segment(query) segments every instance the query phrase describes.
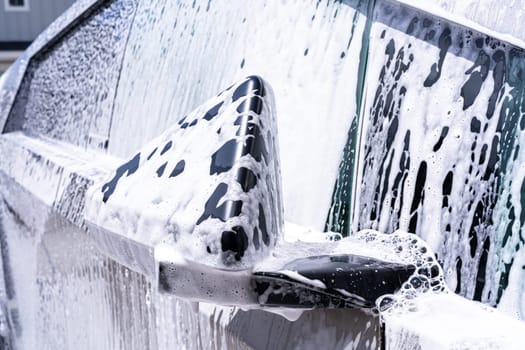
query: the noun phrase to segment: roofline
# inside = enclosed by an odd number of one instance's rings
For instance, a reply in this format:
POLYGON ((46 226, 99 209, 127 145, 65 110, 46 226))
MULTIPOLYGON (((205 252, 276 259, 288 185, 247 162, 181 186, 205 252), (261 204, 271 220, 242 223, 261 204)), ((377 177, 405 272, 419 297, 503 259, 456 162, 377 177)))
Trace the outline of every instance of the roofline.
POLYGON ((511 33, 505 33, 501 32, 496 29, 492 29, 482 24, 467 18, 463 15, 452 11, 448 11, 438 6, 431 3, 418 0, 385 0, 393 3, 397 3, 412 9, 418 10, 443 19, 447 21, 468 29, 470 29, 507 43, 522 49, 525 49, 525 41, 515 36, 511 33))

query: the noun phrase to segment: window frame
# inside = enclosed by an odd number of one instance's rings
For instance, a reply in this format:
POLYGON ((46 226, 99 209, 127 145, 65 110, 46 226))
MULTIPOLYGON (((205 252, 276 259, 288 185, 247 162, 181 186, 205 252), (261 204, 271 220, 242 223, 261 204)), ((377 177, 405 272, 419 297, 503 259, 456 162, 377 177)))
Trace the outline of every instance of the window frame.
POLYGON ((9 0, 4 0, 4 10, 7 12, 23 12, 30 11, 29 0, 23 0, 24 2, 25 3, 21 6, 11 5, 9 2, 9 0))

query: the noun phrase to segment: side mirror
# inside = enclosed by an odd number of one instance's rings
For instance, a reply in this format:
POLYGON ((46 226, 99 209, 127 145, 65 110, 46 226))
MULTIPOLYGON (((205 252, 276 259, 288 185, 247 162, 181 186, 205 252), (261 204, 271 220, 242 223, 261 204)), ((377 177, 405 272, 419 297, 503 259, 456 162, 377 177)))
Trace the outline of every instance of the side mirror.
POLYGON ((90 234, 102 252, 119 262, 155 281, 160 291, 191 300, 250 307, 331 308, 354 307, 372 309, 378 296, 396 292, 416 269, 406 260, 381 255, 373 248, 351 249, 357 242, 347 238, 337 241, 301 242, 286 242, 286 232, 292 226, 285 226, 282 202, 276 115, 272 89, 263 79, 252 75, 215 96, 144 147, 124 163, 100 154, 82 150, 54 141, 28 137, 18 131, 2 135, 0 146, 11 158, 2 163, 2 171, 26 188, 35 190, 31 178, 19 173, 17 163, 28 158, 40 160, 34 163, 44 171, 60 172, 62 181, 55 198, 45 197, 56 191, 39 188, 35 195, 73 223, 90 234), (68 204, 72 199, 76 203, 73 211, 68 204))

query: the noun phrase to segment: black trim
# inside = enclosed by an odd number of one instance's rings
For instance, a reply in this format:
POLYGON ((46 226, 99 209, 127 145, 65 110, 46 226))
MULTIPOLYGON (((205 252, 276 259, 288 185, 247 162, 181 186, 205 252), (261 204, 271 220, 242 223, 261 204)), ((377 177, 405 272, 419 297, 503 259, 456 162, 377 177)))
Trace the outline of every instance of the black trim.
POLYGON ((0 51, 23 51, 27 49, 31 43, 31 41, 0 41, 0 51))
POLYGON ((375 307, 376 300, 382 295, 396 293, 415 271, 415 267, 411 265, 384 261, 370 257, 348 254, 327 255, 304 257, 290 261, 276 271, 260 271, 254 272, 252 278, 254 282, 255 292, 259 297, 259 304, 265 306, 275 306, 297 308, 352 308, 371 309, 375 307), (294 271, 307 280, 315 280, 322 282, 323 288, 309 284, 302 279, 298 279, 283 272, 281 270, 294 271))

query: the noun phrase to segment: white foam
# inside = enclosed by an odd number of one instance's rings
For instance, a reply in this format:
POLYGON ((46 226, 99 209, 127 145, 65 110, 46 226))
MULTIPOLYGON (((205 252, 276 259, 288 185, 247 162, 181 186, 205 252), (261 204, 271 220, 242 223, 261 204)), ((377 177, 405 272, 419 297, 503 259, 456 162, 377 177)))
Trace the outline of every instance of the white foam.
POLYGON ((286 270, 279 270, 278 272, 291 278, 295 280, 303 283, 317 288, 326 289, 326 285, 322 282, 320 280, 307 278, 300 274, 296 271, 286 270))
POLYGON ((366 18, 363 14, 366 6, 359 1, 320 3, 316 0, 283 2, 275 1, 257 1, 247 7, 244 0, 199 0, 191 3, 176 1, 141 1, 130 36, 118 89, 108 152, 123 157, 128 157, 143 144, 168 128, 187 113, 224 87, 248 75, 260 75, 275 88, 282 170, 284 207, 286 219, 322 230, 331 204, 331 198, 349 128, 356 113, 356 98, 362 39, 366 18))
MULTIPOLYGON (((525 277, 518 264, 509 271, 509 286, 505 288, 506 271, 524 248, 519 237, 523 236, 523 223, 519 217, 521 209, 525 135, 517 126, 509 127, 510 122, 520 124, 522 83, 509 72, 522 72, 522 57, 514 56, 515 48, 485 36, 495 34, 480 28, 481 35, 469 29, 389 1, 377 2, 370 34, 370 47, 362 119, 361 151, 354 188, 355 207, 352 225, 355 231, 370 228, 389 233, 398 229, 416 231, 438 255, 450 287, 468 298, 476 297, 490 304, 497 304, 500 293, 511 314, 523 318, 521 302, 525 277), (463 88, 471 77, 468 73, 479 57, 489 57, 490 67, 476 97, 468 107, 464 106, 463 88), (432 85, 424 83, 436 66, 441 54, 444 58, 439 77, 432 85), (451 46, 441 53, 439 38, 450 30, 451 46), (422 188, 416 188, 419 169, 426 162, 426 174, 422 188), (499 162, 489 165, 488 159, 493 149, 498 152, 499 162), (494 115, 488 115, 488 101, 494 93, 494 115), (495 68, 497 55, 505 55, 504 67, 495 68), (435 146, 444 130, 449 130, 439 148, 435 146), (497 77, 503 70, 502 85, 496 92, 497 77), (391 99, 392 118, 383 106, 391 99), (449 185, 451 190, 444 202, 444 188, 449 185), (445 185, 448 173, 454 178, 445 185), (398 124, 389 131, 395 117, 398 124), (477 276, 484 273, 484 284, 477 276), (386 148, 387 138, 393 143, 386 148), (486 268, 481 262, 486 255, 486 268), (476 212, 479 204, 483 213, 476 212), (424 191, 424 200, 418 196, 424 191), (409 142, 404 149, 408 133, 409 142), (390 53, 393 61, 388 63, 390 53)), ((417 6, 428 12, 432 4, 422 1, 417 6)))
POLYGON ((480 303, 469 301, 452 293, 425 293, 411 300, 410 311, 397 309, 381 315, 385 324, 385 330, 386 350, 405 350, 409 349, 440 350, 455 349, 476 350, 489 349, 522 350, 524 345, 525 323, 514 319, 508 316, 480 303))
POLYGON ((260 115, 253 112, 248 112, 264 135, 266 148, 269 155, 268 160, 257 161, 250 155, 239 157, 231 171, 211 173, 212 156, 229 141, 244 142, 251 136, 235 136, 238 130, 235 121, 239 116, 238 107, 246 98, 231 101, 234 90, 245 80, 241 81, 229 90, 206 101, 187 116, 185 120, 188 124, 198 120, 194 126, 184 128, 176 124, 135 152, 136 172, 121 175, 113 193, 104 200, 104 191, 108 189, 111 177, 94 185, 87 194, 86 219, 100 227, 151 246, 159 244, 176 244, 179 252, 192 260, 213 266, 236 265, 248 267, 265 255, 274 244, 281 231, 282 210, 280 196, 280 181, 278 171, 278 153, 268 135, 276 136, 272 89, 266 83, 264 102, 260 115), (240 261, 230 261, 222 255, 221 236, 223 231, 229 230, 240 225, 246 233, 247 246, 240 261), (222 183, 227 189, 216 205, 221 205, 227 201, 242 201, 242 208, 239 214, 223 220, 204 216, 206 205, 218 188, 222 183), (260 176, 252 189, 246 193, 236 178, 236 171, 243 166, 260 176), (265 224, 269 232, 267 241, 256 246, 253 232, 258 223, 259 207, 268 219, 265 224), (220 115, 210 120, 202 119, 206 112, 220 103, 220 115), (183 161, 185 165, 184 171, 174 177, 169 176, 176 164, 183 161), (163 174, 159 174, 159 169, 165 169, 163 174))
POLYGON ((522 0, 515 0, 503 3, 497 0, 438 0, 433 2, 429 1, 405 0, 392 0, 443 18, 449 21, 472 29, 509 43, 521 48, 525 48, 525 43, 523 35, 523 24, 520 17, 515 14, 524 8, 525 4, 522 0))

